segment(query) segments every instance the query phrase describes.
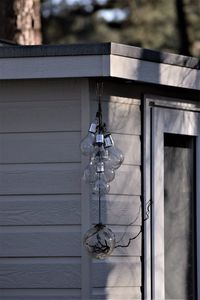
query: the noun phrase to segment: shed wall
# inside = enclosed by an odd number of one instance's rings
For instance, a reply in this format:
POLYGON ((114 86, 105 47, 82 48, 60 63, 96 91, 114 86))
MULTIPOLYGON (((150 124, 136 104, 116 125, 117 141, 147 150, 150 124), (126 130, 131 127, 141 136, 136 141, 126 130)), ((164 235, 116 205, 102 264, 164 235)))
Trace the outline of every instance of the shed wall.
MULTIPOLYGON (((95 83, 94 79, 90 81, 90 90, 87 79, 58 79, 46 80, 37 80, 0 81, 0 300, 7 300, 41 300, 50 299, 54 300, 93 299, 141 299, 141 236, 134 240, 128 248, 117 248, 109 259, 101 261, 90 260, 82 246, 82 236, 92 223, 96 223, 98 214, 96 200, 89 197, 88 187, 81 180, 82 171, 87 163, 87 159, 81 156, 79 148, 80 140, 87 132, 88 120, 93 118, 97 109, 95 83)), ((111 189, 110 193, 103 202, 103 221, 111 227, 116 234, 118 241, 126 233, 121 243, 126 244, 129 237, 135 236, 139 232, 141 224, 141 140, 140 100, 136 99, 134 89, 118 83, 105 82, 104 86, 103 107, 104 118, 119 148, 124 152, 125 158, 123 165, 116 173, 116 178, 111 184, 111 189)))
POLYGON ((81 295, 81 213, 80 206, 81 188, 80 179, 81 169, 79 148, 81 125, 81 116, 80 103, 81 95, 80 80, 31 80, 29 81, 6 81, 0 83, 0 299, 10 300, 53 299, 80 299, 81 295))

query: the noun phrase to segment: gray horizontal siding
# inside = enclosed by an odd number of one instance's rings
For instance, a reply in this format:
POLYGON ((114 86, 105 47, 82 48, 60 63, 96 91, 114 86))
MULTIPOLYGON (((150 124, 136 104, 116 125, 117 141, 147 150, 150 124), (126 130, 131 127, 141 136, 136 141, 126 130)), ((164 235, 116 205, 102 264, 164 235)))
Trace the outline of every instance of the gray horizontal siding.
MULTIPOLYGON (((106 102, 106 94, 105 96, 105 100, 102 102, 103 116, 106 121, 109 130, 114 133, 123 134, 139 135, 141 132, 141 123, 140 108, 137 101, 135 103, 134 99, 121 97, 109 97, 106 102)), ((93 96, 94 98, 91 104, 91 108, 93 116, 95 115, 97 107, 97 102, 95 96, 93 96)))
POLYGON ((40 227, 36 226, 32 227, 28 226, 24 227, 7 227, 3 226, 5 227, 0 228, 0 257, 46 257, 69 256, 81 256, 81 243, 80 226, 56 226, 40 227))
POLYGON ((128 257, 122 258, 114 257, 101 261, 94 261, 92 267, 93 287, 141 287, 141 263, 139 258, 128 257))
POLYGON ((27 194, 31 195, 36 194, 59 194, 70 193, 75 194, 80 193, 80 163, 67 163, 65 164, 33 164, 19 165, 21 164, 13 165, 1 165, 0 172, 0 195, 8 195, 27 194))
MULTIPOLYGON (((20 100, 20 102, 7 102, 6 97, 2 96, 0 100, 5 100, 6 102, 0 102, 0 133, 19 132, 42 132, 75 131, 80 131, 80 100, 77 98, 67 101, 66 94, 64 100, 64 95, 62 101, 58 101, 54 92, 55 100, 47 101, 41 100, 42 98, 38 98, 42 101, 34 101, 34 99, 31 101, 20 100)), ((13 101, 16 99, 14 97, 13 101)))
POLYGON ((80 100, 81 89, 80 88, 80 79, 37 79, 35 80, 15 80, 9 81, 11 80, 0 81, 0 88, 1 92, 0 97, 0 102, 8 103, 11 102, 29 102, 58 101, 62 100, 67 101, 80 100))
POLYGON ((4 259, 0 259, 0 288, 5 288, 9 289, 18 288, 22 288, 26 289, 31 288, 80 288, 81 279, 80 276, 80 270, 81 266, 79 258, 54 258, 56 259, 48 258, 15 258, 11 258, 7 259, 3 258, 4 259))
MULTIPOLYGON (((102 219, 103 223, 107 224, 116 225, 126 225, 132 223, 134 220, 134 225, 140 225, 141 223, 141 205, 140 198, 139 196, 127 195, 108 195, 104 198, 102 198, 102 219), (134 209, 131 209, 133 205, 134 209)), ((97 224, 98 220, 98 198, 93 197, 92 202, 92 222, 97 224)))
POLYGON ((0 290, 0 299, 3 300, 80 300, 81 296, 81 290, 79 289, 28 289, 2 289, 4 290, 0 290))
POLYGON ((115 179, 110 185, 110 194, 121 195, 134 195, 132 196, 138 195, 136 196, 141 195, 141 170, 140 166, 122 165, 117 171, 116 169, 115 179))
POLYGON ((116 300, 120 300, 124 299, 127 300, 131 300, 142 299, 141 296, 141 291, 139 287, 109 287, 105 288, 93 288, 92 291, 92 299, 95 300, 116 300))
POLYGON ((43 300, 47 299, 66 300, 78 300, 81 296, 81 203, 81 162, 79 145, 81 132, 80 85, 79 80, 31 80, 29 81, 9 81, 0 83, 0 194, 0 300, 7 300, 43 300))
POLYGON ((80 151, 79 147, 80 141, 80 132, 58 132, 54 133, 26 133, 4 134, 0 134, 0 163, 34 163, 63 162, 80 162, 80 151))
POLYGON ((80 195, 66 195, 24 195, 16 196, 14 195, 0 196, 0 225, 10 225, 14 226, 25 225, 56 225, 79 224, 81 223, 80 206, 81 206, 80 199, 80 195))
MULTIPOLYGON (((115 234, 116 241, 116 245, 127 245, 129 241, 129 238, 131 238, 137 235, 140 231, 140 226, 109 226, 111 229, 115 234)), ((126 256, 133 257, 140 257, 141 253, 141 244, 142 238, 140 234, 138 237, 139 238, 134 239, 130 244, 129 247, 123 247, 125 248, 119 247, 115 249, 114 250, 112 254, 114 256, 123 256, 128 257, 126 256)))

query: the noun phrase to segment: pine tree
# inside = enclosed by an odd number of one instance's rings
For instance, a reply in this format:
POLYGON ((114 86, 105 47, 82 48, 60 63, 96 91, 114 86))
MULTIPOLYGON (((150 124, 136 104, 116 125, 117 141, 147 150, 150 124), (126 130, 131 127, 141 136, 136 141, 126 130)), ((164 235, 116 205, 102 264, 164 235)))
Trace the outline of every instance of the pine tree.
POLYGON ((0 39, 4 39, 23 45, 32 45, 41 44, 41 32, 40 9, 40 0, 5 0, 0 2, 0 39))

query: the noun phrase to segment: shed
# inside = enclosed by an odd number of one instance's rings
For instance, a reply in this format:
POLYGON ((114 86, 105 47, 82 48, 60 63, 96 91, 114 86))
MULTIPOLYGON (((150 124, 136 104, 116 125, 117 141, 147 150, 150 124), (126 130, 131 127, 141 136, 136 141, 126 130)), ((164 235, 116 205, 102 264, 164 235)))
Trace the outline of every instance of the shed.
POLYGON ((99 299, 103 300, 142 299, 198 299, 199 275, 200 267, 198 254, 200 236, 198 215, 200 198, 199 179, 200 162, 199 158, 200 110, 200 64, 198 59, 148 50, 114 43, 56 46, 6 46, 0 48, 0 300, 81 300, 99 299), (103 260, 96 260, 89 257, 82 245, 82 238, 91 225, 97 222, 98 212, 96 200, 91 198, 89 188, 80 178, 88 159, 80 154, 80 141, 87 134, 88 126, 95 114, 97 106, 96 84, 99 80, 103 82, 103 116, 119 148, 123 151, 125 158, 123 165, 116 173, 116 178, 111 184, 111 191, 103 202, 103 221, 110 226, 115 233, 118 240, 125 244, 142 229, 142 234, 132 241, 129 247, 115 249, 111 256, 103 260))

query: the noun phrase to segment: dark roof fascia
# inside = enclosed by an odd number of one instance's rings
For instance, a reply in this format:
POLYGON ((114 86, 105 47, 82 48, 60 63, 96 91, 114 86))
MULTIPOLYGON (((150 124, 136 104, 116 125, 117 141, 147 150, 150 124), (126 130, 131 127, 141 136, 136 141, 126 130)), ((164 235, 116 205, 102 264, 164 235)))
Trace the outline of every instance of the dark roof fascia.
POLYGON ((66 56, 105 55, 110 55, 110 54, 124 57, 137 59, 147 61, 166 64, 171 65, 175 65, 188 68, 195 69, 200 69, 200 59, 194 57, 190 57, 181 55, 163 52, 156 51, 137 47, 114 43, 97 43, 93 44, 80 44, 58 45, 52 45, 30 46, 8 46, 0 47, 0 58, 7 58, 30 57, 43 57, 66 56))
POLYGON ((4 46, 3 48, 0 48, 0 58, 6 58, 29 57, 43 57, 66 56, 74 56, 97 55, 110 55, 111 44, 109 43, 101 43, 97 44, 80 44, 58 45, 50 45, 28 46, 24 46, 8 47, 4 46))

